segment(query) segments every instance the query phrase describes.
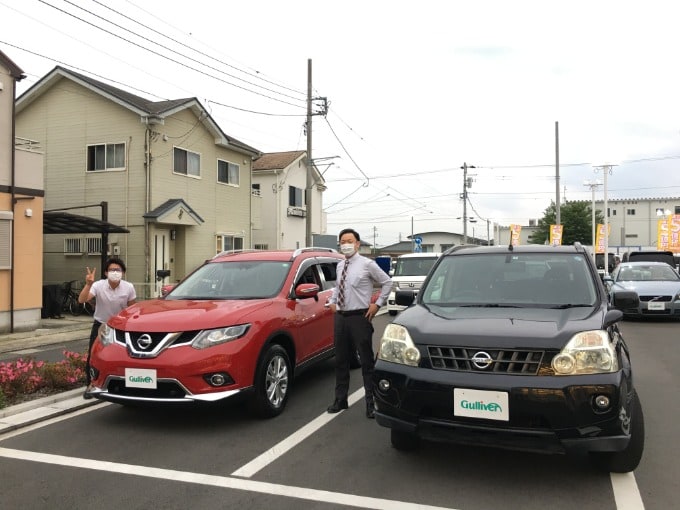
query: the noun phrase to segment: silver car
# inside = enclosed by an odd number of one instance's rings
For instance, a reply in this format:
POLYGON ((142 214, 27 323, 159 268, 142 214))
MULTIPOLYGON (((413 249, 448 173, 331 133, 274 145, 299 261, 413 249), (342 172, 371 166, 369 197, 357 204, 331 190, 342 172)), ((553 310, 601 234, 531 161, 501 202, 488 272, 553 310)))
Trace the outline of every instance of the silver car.
POLYGON ((680 275, 667 263, 646 261, 648 262, 628 262, 622 263, 612 272, 611 276, 604 279, 611 298, 619 291, 635 291, 639 297, 639 306, 634 309, 623 309, 624 315, 630 317, 659 317, 680 318, 680 275))

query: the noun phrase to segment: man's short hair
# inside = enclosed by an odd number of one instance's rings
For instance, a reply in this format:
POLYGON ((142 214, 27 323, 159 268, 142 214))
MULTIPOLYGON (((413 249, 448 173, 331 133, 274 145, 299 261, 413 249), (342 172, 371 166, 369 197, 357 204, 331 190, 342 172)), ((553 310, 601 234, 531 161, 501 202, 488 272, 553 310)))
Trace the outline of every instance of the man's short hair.
POLYGON ((360 242, 360 236, 358 232, 353 229, 349 228, 346 228, 341 231, 338 236, 338 240, 340 240, 344 234, 350 233, 354 235, 355 239, 360 242))
POLYGON ((109 271, 108 270, 111 264, 116 264, 120 266, 123 272, 126 272, 126 267, 124 262, 120 258, 116 257, 110 257, 106 262, 105 267, 105 271, 109 271))

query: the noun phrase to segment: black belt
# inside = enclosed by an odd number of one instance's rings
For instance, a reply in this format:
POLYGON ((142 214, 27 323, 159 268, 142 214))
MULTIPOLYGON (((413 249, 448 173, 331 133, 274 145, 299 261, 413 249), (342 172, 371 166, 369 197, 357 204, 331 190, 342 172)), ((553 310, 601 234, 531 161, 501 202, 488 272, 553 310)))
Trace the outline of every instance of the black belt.
POLYGON ((361 315, 365 315, 368 310, 369 309, 357 309, 355 310, 341 311, 337 311, 340 315, 345 316, 361 315))

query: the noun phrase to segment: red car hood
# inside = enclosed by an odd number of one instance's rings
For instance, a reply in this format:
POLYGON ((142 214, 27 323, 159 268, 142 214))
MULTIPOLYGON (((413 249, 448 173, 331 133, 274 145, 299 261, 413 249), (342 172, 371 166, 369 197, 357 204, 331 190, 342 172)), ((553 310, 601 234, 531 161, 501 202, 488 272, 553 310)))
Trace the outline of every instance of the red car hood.
POLYGON ((156 299, 138 303, 129 307, 110 319, 108 323, 114 328, 128 331, 159 332, 195 330, 209 329, 244 323, 249 321, 248 317, 252 312, 261 310, 272 305, 272 299, 221 301, 187 300, 168 300, 156 299))

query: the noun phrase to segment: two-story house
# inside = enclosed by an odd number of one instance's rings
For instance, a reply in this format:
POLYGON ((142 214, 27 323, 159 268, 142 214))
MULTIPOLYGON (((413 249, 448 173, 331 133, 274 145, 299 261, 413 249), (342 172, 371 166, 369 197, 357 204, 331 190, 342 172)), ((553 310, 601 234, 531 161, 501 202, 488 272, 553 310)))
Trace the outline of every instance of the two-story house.
POLYGON ((44 191, 43 186, 43 156, 36 144, 28 140, 17 139, 15 135, 14 108, 17 82, 25 77, 22 71, 7 55, 0 51, 0 333, 34 329, 40 324, 42 301, 42 220, 44 191))
POLYGON ((45 211, 62 210, 98 218, 100 204, 107 203, 108 221, 130 232, 109 235, 107 246, 101 246, 101 235, 49 235, 44 238, 44 281, 57 282, 84 278, 86 267, 98 267, 102 252, 122 257, 127 265, 127 279, 135 285, 140 299, 157 295, 160 284, 177 281, 206 259, 223 250, 251 247, 251 166, 259 151, 224 133, 197 98, 152 101, 68 69, 57 66, 16 100, 16 131, 18 136, 40 141, 45 154, 45 211))
POLYGON ((287 151, 289 152, 267 153, 252 163, 253 218, 253 247, 257 249, 296 249, 305 246, 307 217, 311 209, 311 231, 315 234, 324 234, 326 230, 325 214, 323 210, 323 193, 326 189, 324 180, 316 166, 312 164, 312 201, 310 210, 305 201, 305 190, 307 182, 308 163, 305 151, 287 151))

